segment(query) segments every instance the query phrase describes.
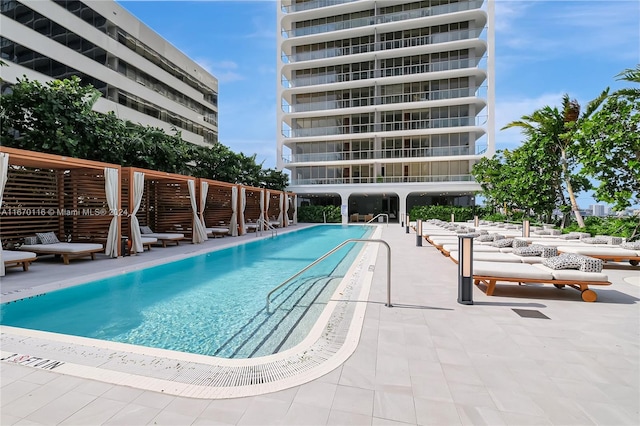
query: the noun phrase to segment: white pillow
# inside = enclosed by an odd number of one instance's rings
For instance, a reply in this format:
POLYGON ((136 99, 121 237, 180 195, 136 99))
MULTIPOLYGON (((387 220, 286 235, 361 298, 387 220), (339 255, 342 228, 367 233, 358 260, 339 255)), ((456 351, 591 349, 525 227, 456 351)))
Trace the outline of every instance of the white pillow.
POLYGON ((140 232, 143 234, 151 234, 153 233, 152 229, 148 226, 140 226, 140 232))

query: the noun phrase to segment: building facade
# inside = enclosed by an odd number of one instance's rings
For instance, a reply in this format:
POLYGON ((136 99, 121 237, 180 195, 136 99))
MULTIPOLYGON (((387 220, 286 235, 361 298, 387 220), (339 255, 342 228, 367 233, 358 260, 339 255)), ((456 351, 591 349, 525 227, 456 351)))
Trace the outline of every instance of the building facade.
POLYGON ((343 221, 356 216, 383 213, 398 217, 417 205, 441 204, 470 205, 474 203, 473 194, 481 189, 470 174, 471 166, 483 156, 494 154, 493 84, 494 80, 493 0, 278 0, 278 98, 282 101, 277 110, 278 136, 277 144, 278 168, 290 170, 292 191, 310 203, 343 205, 343 221))
POLYGON ((0 57, 7 65, 0 68, 0 74, 4 82, 3 90, 10 90, 10 84, 25 75, 31 80, 46 81, 78 76, 84 84, 91 84, 103 94, 93 109, 103 112, 112 111, 121 119, 160 128, 171 134, 174 127, 180 131, 184 140, 199 145, 218 143, 218 82, 216 78, 173 46, 114 1, 41 0, 37 1, 1 0, 0 5, 0 57))

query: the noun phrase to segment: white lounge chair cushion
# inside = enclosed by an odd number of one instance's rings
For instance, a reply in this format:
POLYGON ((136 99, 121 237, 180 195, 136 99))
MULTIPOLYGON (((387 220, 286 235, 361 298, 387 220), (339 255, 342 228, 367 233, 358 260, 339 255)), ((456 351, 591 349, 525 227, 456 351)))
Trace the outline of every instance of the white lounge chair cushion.
POLYGON ((562 253, 571 253, 596 256, 615 256, 626 257, 624 256, 634 257, 638 257, 638 251, 613 247, 606 245, 595 245, 593 246, 561 246, 557 247, 558 251, 562 253))
MULTIPOLYGON (((477 245, 477 247, 474 243, 473 249, 474 253, 479 252, 486 252, 499 253, 500 251, 498 248, 494 247, 481 245, 477 245)), ((458 250, 458 244, 456 243, 454 244, 444 244, 442 247, 443 250, 449 252, 458 250)))
POLYGON ((150 237, 155 238, 158 240, 177 240, 182 239, 184 238, 184 234, 180 233, 152 233, 150 234, 144 234, 145 237, 150 237))
POLYGON ((68 243, 63 243, 46 244, 26 245, 22 245, 20 248, 21 251, 29 251, 33 250, 35 252, 47 252, 56 254, 73 253, 96 250, 103 250, 102 244, 92 243, 68 243))
POLYGON ((142 244, 152 244, 157 242, 157 238, 150 237, 146 236, 142 236, 141 239, 142 244))
MULTIPOLYGON (((604 282, 608 281, 608 276, 600 272, 584 272, 579 270, 573 269, 553 270, 547 267, 542 264, 531 265, 545 272, 551 273, 554 279, 560 280, 575 281, 585 281, 604 282)), ((475 263, 474 266, 475 269, 475 263)))
POLYGON ((636 250, 634 251, 640 250, 640 241, 636 241, 638 242, 625 242, 621 244, 621 248, 627 249, 630 250, 636 250))
POLYGON ((548 268, 544 270, 537 268, 533 265, 521 263, 514 263, 502 262, 498 263, 494 262, 489 262, 479 261, 473 263, 473 275, 501 278, 521 278, 524 280, 528 279, 545 280, 549 280, 553 279, 553 276, 548 268))
MULTIPOLYGON (((520 258, 509 253, 491 252, 474 252, 473 257, 474 265, 476 261, 499 262, 522 263, 520 258)), ((448 254, 453 260, 458 261, 459 259, 459 251, 452 251, 448 254)))
POLYGON ((25 251, 18 251, 6 250, 2 249, 2 260, 5 262, 13 262, 25 260, 34 259, 38 256, 36 253, 25 251))
POLYGON ((229 228, 223 227, 213 227, 211 228, 206 228, 206 232, 209 234, 210 233, 214 233, 229 232, 229 228))

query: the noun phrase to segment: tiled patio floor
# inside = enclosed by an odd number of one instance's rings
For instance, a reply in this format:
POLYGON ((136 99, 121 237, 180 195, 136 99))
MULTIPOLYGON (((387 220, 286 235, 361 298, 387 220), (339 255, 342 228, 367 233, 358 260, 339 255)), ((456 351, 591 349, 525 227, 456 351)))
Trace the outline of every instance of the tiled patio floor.
MULTIPOLYGON (((605 269, 614 285, 596 289, 599 298, 596 303, 582 302, 577 291, 544 286, 498 285, 494 296, 488 298, 480 289, 474 288, 474 306, 457 304, 456 265, 427 244, 417 248, 414 234, 407 235, 397 223, 384 226, 382 238, 392 246, 392 308, 386 307, 386 252, 380 249, 372 288, 367 307, 360 343, 352 356, 341 366, 317 380, 282 391, 251 397, 220 400, 191 399, 68 376, 31 367, 0 362, 0 425, 67 425, 199 425, 203 424, 246 425, 286 424, 295 425, 376 425, 409 424, 432 425, 480 424, 635 425, 640 423, 640 269, 620 264, 605 269), (540 311, 549 319, 520 317, 513 309, 540 311)), ((2 281, 3 298, 27 295, 25 287, 36 293, 47 288, 43 283, 80 277, 117 267, 200 250, 201 246, 185 245, 118 260, 74 261, 69 266, 34 263, 30 272, 11 271, 2 281)), ((235 243, 254 236, 218 239, 206 244, 221 245, 235 243)))

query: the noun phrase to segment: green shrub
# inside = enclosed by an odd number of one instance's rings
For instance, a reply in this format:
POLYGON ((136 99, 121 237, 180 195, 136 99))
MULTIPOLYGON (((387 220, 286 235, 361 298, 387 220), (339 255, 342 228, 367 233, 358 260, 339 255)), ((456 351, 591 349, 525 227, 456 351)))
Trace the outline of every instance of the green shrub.
POLYGON ((339 206, 300 206, 298 209, 298 221, 306 223, 323 223, 325 218, 327 223, 341 223, 342 220, 341 215, 341 211, 339 206))
POLYGON ((451 221, 451 215, 453 212, 455 221, 464 221, 473 220, 474 214, 482 219, 484 215, 488 215, 491 210, 489 208, 481 207, 468 207, 448 206, 433 205, 429 206, 414 206, 409 213, 410 220, 414 220, 421 219, 421 220, 436 219, 447 221, 451 221))
POLYGON ((611 218, 607 217, 606 218, 591 216, 584 218, 585 224, 585 228, 579 228, 577 224, 573 222, 562 230, 565 234, 572 231, 583 232, 590 232, 593 236, 598 235, 607 235, 623 237, 629 239, 633 237, 637 240, 638 221, 638 217, 611 218))

